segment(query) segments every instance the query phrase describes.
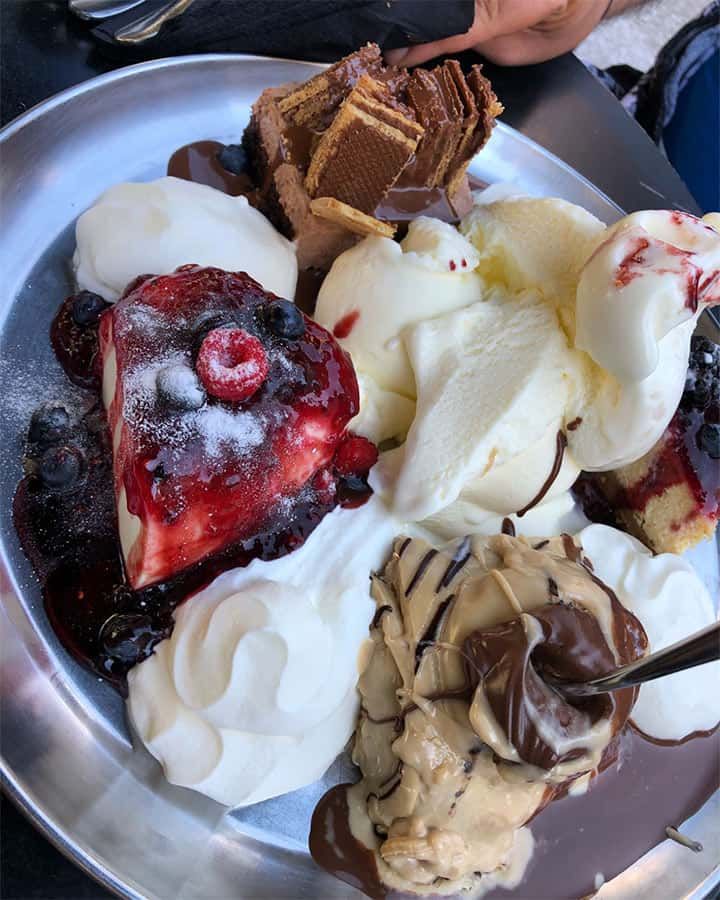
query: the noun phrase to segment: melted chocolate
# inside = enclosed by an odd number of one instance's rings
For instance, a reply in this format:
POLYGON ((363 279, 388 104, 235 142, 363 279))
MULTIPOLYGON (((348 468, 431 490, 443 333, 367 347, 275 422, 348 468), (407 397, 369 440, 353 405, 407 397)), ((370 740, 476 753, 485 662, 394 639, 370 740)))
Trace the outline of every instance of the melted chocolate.
POLYGON ((312 315, 314 312, 318 295, 326 274, 324 271, 313 268, 299 270, 294 299, 296 304, 302 311, 308 315, 312 315))
POLYGON ((556 439, 556 450, 554 460, 549 474, 545 481, 538 492, 522 509, 517 511, 516 516, 521 517, 531 509, 540 503, 547 494, 560 472, 567 443, 567 439, 563 431, 558 431, 556 439))
POLYGON ((204 140, 187 144, 174 152, 167 165, 167 174, 184 180, 210 186, 233 196, 250 194, 255 188, 248 173, 235 174, 224 167, 218 157, 225 145, 216 141, 204 140))
MULTIPOLYGON (((587 793, 556 798, 533 819, 530 826, 537 844, 522 883, 515 890, 495 889, 485 896, 489 900, 530 897, 568 900, 595 893, 594 876, 600 871, 609 881, 664 839, 666 825, 678 825, 698 810, 719 786, 720 732, 701 735, 680 743, 660 742, 649 739, 630 725, 619 735, 616 762, 594 778, 587 793)), ((309 843, 312 858, 324 869, 373 898, 400 896, 381 883, 373 854, 353 836, 348 825, 347 785, 338 785, 322 798, 313 815, 309 843)))
MULTIPOLYGON (((553 603, 532 612, 532 616, 541 626, 543 637, 537 645, 531 646, 522 620, 518 618, 494 627, 472 632, 463 643, 466 679, 474 689, 481 682, 494 715, 523 761, 547 770, 561 762, 581 755, 585 751, 578 749, 564 755, 557 754, 541 737, 536 724, 536 715, 531 710, 543 710, 543 715, 555 721, 555 728, 569 737, 579 737, 602 718, 610 718, 613 734, 624 726, 637 695, 637 688, 570 702, 546 683, 545 679, 572 682, 583 682, 607 674, 617 666, 613 652, 606 642, 597 619, 587 611, 560 603, 553 603), (567 653, 568 646, 573 648, 572 654, 567 653)), ((648 646, 646 637, 636 619, 630 632, 635 640, 619 648, 620 664, 626 664, 640 657, 648 646)), ((625 619, 635 618, 621 608, 615 612, 623 618, 620 628, 625 629, 625 619)))
POLYGON ((362 891, 371 898, 384 898, 390 893, 379 877, 374 855, 354 837, 350 829, 347 790, 350 785, 340 783, 325 794, 313 813, 309 837, 310 853, 317 864, 344 882, 362 891))
POLYGON ((374 213, 375 217, 382 220, 391 222, 401 228, 407 228, 408 223, 419 216, 429 216, 455 225, 461 220, 448 198, 446 190, 440 187, 433 188, 409 186, 392 188, 377 207, 374 213))

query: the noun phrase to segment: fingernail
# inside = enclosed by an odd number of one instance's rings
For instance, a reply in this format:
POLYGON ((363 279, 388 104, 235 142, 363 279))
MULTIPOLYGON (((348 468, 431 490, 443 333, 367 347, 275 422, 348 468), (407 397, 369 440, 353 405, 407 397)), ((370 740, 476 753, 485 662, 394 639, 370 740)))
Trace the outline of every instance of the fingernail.
POLYGON ((385 56, 387 63, 391 65, 399 65, 408 54, 409 52, 409 48, 399 48, 386 51, 385 56))

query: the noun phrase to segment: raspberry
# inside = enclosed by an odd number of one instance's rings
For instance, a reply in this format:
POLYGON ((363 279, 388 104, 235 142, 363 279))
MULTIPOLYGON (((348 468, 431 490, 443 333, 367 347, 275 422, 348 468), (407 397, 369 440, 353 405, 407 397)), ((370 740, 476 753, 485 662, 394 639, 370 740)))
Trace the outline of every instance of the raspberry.
POLYGON ((269 366, 265 349, 259 340, 241 328, 219 328, 209 332, 203 341, 196 362, 197 374, 209 394, 219 399, 232 402, 239 402, 249 399, 263 384, 268 374, 269 366))
POLYGON ((378 459, 378 452, 376 447, 368 438, 348 433, 347 437, 339 447, 334 458, 334 466, 339 475, 366 475, 378 459))

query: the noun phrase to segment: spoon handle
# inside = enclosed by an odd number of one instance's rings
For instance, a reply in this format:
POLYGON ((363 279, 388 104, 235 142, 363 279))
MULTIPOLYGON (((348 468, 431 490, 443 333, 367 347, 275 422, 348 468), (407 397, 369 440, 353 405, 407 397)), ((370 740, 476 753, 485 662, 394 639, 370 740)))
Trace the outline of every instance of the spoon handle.
POLYGON ((557 682, 552 685, 566 696, 579 697, 614 691, 630 687, 690 668, 720 659, 720 622, 713 624, 670 646, 620 668, 606 675, 585 683, 571 684, 557 682))

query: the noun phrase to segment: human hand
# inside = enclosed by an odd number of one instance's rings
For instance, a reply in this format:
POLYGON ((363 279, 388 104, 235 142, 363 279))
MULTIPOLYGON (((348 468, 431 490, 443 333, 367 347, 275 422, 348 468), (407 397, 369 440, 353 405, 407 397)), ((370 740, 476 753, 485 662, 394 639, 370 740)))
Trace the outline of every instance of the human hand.
POLYGON ((436 56, 473 49, 492 61, 502 65, 519 65, 538 62, 554 57, 573 49, 596 27, 612 7, 614 12, 633 4, 624 0, 476 0, 474 24, 466 33, 434 42, 386 52, 386 59, 391 64, 410 66, 420 64, 436 56))

